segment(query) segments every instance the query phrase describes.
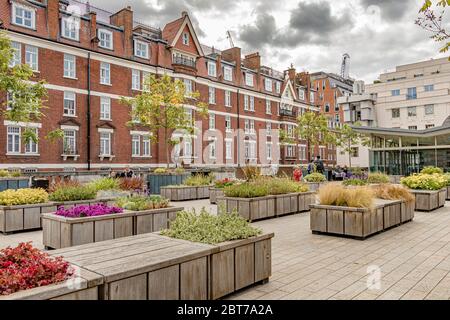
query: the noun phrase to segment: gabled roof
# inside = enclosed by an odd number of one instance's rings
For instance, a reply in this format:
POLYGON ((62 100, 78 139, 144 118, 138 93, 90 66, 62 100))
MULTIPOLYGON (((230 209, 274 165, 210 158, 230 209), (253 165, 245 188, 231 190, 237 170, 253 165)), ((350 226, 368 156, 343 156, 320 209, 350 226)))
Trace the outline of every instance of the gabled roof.
POLYGON ((184 14, 183 17, 169 23, 165 26, 162 32, 162 36, 164 40, 166 40, 171 47, 175 46, 185 27, 187 25, 193 39, 198 52, 200 56, 204 56, 203 50, 201 46, 188 14, 184 14))
POLYGON ((281 91, 282 95, 280 96, 283 98, 285 93, 288 88, 290 88, 291 93, 293 100, 297 99, 297 96, 291 81, 292 80, 288 79, 283 83, 283 86, 281 91))

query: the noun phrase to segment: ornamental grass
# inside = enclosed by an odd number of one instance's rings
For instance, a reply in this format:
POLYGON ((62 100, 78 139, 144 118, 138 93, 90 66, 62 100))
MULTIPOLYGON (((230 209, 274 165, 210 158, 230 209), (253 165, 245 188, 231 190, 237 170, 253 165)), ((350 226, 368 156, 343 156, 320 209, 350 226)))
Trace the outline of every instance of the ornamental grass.
POLYGON ((364 186, 368 184, 367 180, 357 179, 351 178, 353 179, 344 180, 342 184, 345 186, 364 186))
POLYGON ((5 206, 23 205, 44 203, 48 202, 49 196, 47 192, 43 189, 39 188, 34 189, 28 188, 24 188, 26 189, 22 189, 14 190, 10 189, 0 192, 0 205, 5 206))
POLYGON ((134 211, 142 211, 156 209, 160 209, 169 207, 169 200, 156 195, 152 196, 145 196, 135 195, 135 196, 119 198, 116 202, 117 206, 127 210, 134 211))
POLYGON ((183 184, 183 185, 188 186, 207 186, 212 184, 214 180, 214 175, 211 174, 207 175, 198 174, 194 174, 187 178, 186 179, 183 184))
POLYGON ((60 202, 71 201, 92 200, 96 198, 97 191, 90 186, 80 186, 76 187, 57 188, 54 192, 50 194, 49 199, 52 201, 60 202))
POLYGON ((380 185, 376 186, 373 188, 375 193, 376 198, 387 200, 404 200, 409 203, 416 201, 414 196, 409 190, 402 186, 389 184, 383 184, 385 185, 380 185))
POLYGON ((389 176, 383 173, 377 172, 375 173, 371 173, 368 175, 367 182, 371 184, 389 183, 390 181, 390 180, 389 176))
POLYGON ((94 190, 98 192, 99 191, 118 190, 120 187, 120 180, 115 178, 108 177, 104 177, 104 178, 97 179, 89 183, 87 186, 94 189, 94 190))
POLYGON ((345 188, 345 187, 339 184, 331 183, 321 187, 318 192, 319 200, 321 205, 340 206, 344 207, 367 208, 372 208, 374 204, 374 192, 370 188, 366 187, 345 188))
POLYGON ((250 223, 236 213, 228 214, 221 213, 218 215, 211 215, 203 208, 198 215, 195 210, 178 212, 176 219, 170 223, 169 229, 163 230, 160 234, 173 238, 208 244, 216 244, 228 241, 245 239, 262 234, 261 230, 251 226, 250 223))

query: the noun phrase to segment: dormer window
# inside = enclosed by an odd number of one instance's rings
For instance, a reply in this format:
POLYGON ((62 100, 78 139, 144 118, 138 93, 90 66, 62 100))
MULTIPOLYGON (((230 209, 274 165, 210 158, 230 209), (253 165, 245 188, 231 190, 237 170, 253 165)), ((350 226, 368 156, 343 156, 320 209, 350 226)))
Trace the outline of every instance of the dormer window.
POLYGON ((98 32, 98 36, 100 43, 99 41, 99 46, 106 49, 113 50, 113 33, 110 31, 103 29, 99 29, 98 32))
POLYGON ((253 74, 249 73, 245 73, 245 84, 248 86, 253 87, 253 74))
POLYGON ((272 80, 268 78, 265 78, 264 80, 265 90, 269 92, 272 92, 272 80))
POLYGON ((13 2, 12 9, 13 23, 27 28, 34 29, 35 29, 35 10, 18 4, 13 2))
POLYGON ((189 34, 187 33, 183 33, 182 36, 182 41, 183 45, 184 45, 188 46, 189 44, 189 34))
POLYGON ((305 90, 303 89, 299 89, 298 92, 299 96, 299 100, 303 100, 304 102, 305 98, 305 90))
POLYGON ((281 91, 281 83, 277 81, 275 84, 276 89, 276 93, 278 93, 278 95, 281 91))
POLYGON ((216 77, 216 63, 211 61, 208 61, 208 75, 214 77, 216 77))
POLYGON ((73 40, 78 41, 79 39, 79 20, 72 17, 63 17, 61 21, 62 26, 61 28, 62 32, 61 30, 62 37, 73 40))
POLYGON ((135 56, 146 59, 150 58, 149 57, 149 47, 148 43, 143 42, 138 40, 135 40, 135 48, 134 52, 135 56))
POLYGON ((233 73, 232 75, 233 70, 232 68, 228 66, 224 66, 223 70, 224 76, 224 80, 229 81, 233 81, 233 73))

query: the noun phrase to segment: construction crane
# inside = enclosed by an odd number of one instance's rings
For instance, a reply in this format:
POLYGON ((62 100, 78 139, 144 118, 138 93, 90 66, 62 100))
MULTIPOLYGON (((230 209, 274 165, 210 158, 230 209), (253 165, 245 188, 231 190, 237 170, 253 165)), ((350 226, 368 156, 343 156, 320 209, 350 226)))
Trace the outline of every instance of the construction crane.
POLYGON ((226 33, 227 33, 227 39, 229 39, 230 44, 231 48, 234 48, 234 43, 232 38, 231 31, 228 30, 226 33))
POLYGON ((347 53, 346 52, 343 56, 342 64, 341 69, 341 77, 345 78, 343 79, 348 79, 349 77, 350 59, 350 55, 347 53))

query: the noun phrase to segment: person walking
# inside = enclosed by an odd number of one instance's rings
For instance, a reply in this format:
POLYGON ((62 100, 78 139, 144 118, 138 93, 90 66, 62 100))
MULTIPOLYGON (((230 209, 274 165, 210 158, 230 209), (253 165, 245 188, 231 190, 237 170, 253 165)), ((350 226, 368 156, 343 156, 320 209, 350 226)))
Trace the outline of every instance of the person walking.
POLYGON ((315 166, 313 158, 308 165, 307 172, 309 174, 313 173, 315 170, 314 166, 315 168, 315 166))
POLYGON ((317 156, 315 163, 316 169, 317 172, 323 174, 324 172, 324 165, 323 161, 322 161, 320 156, 317 156))

